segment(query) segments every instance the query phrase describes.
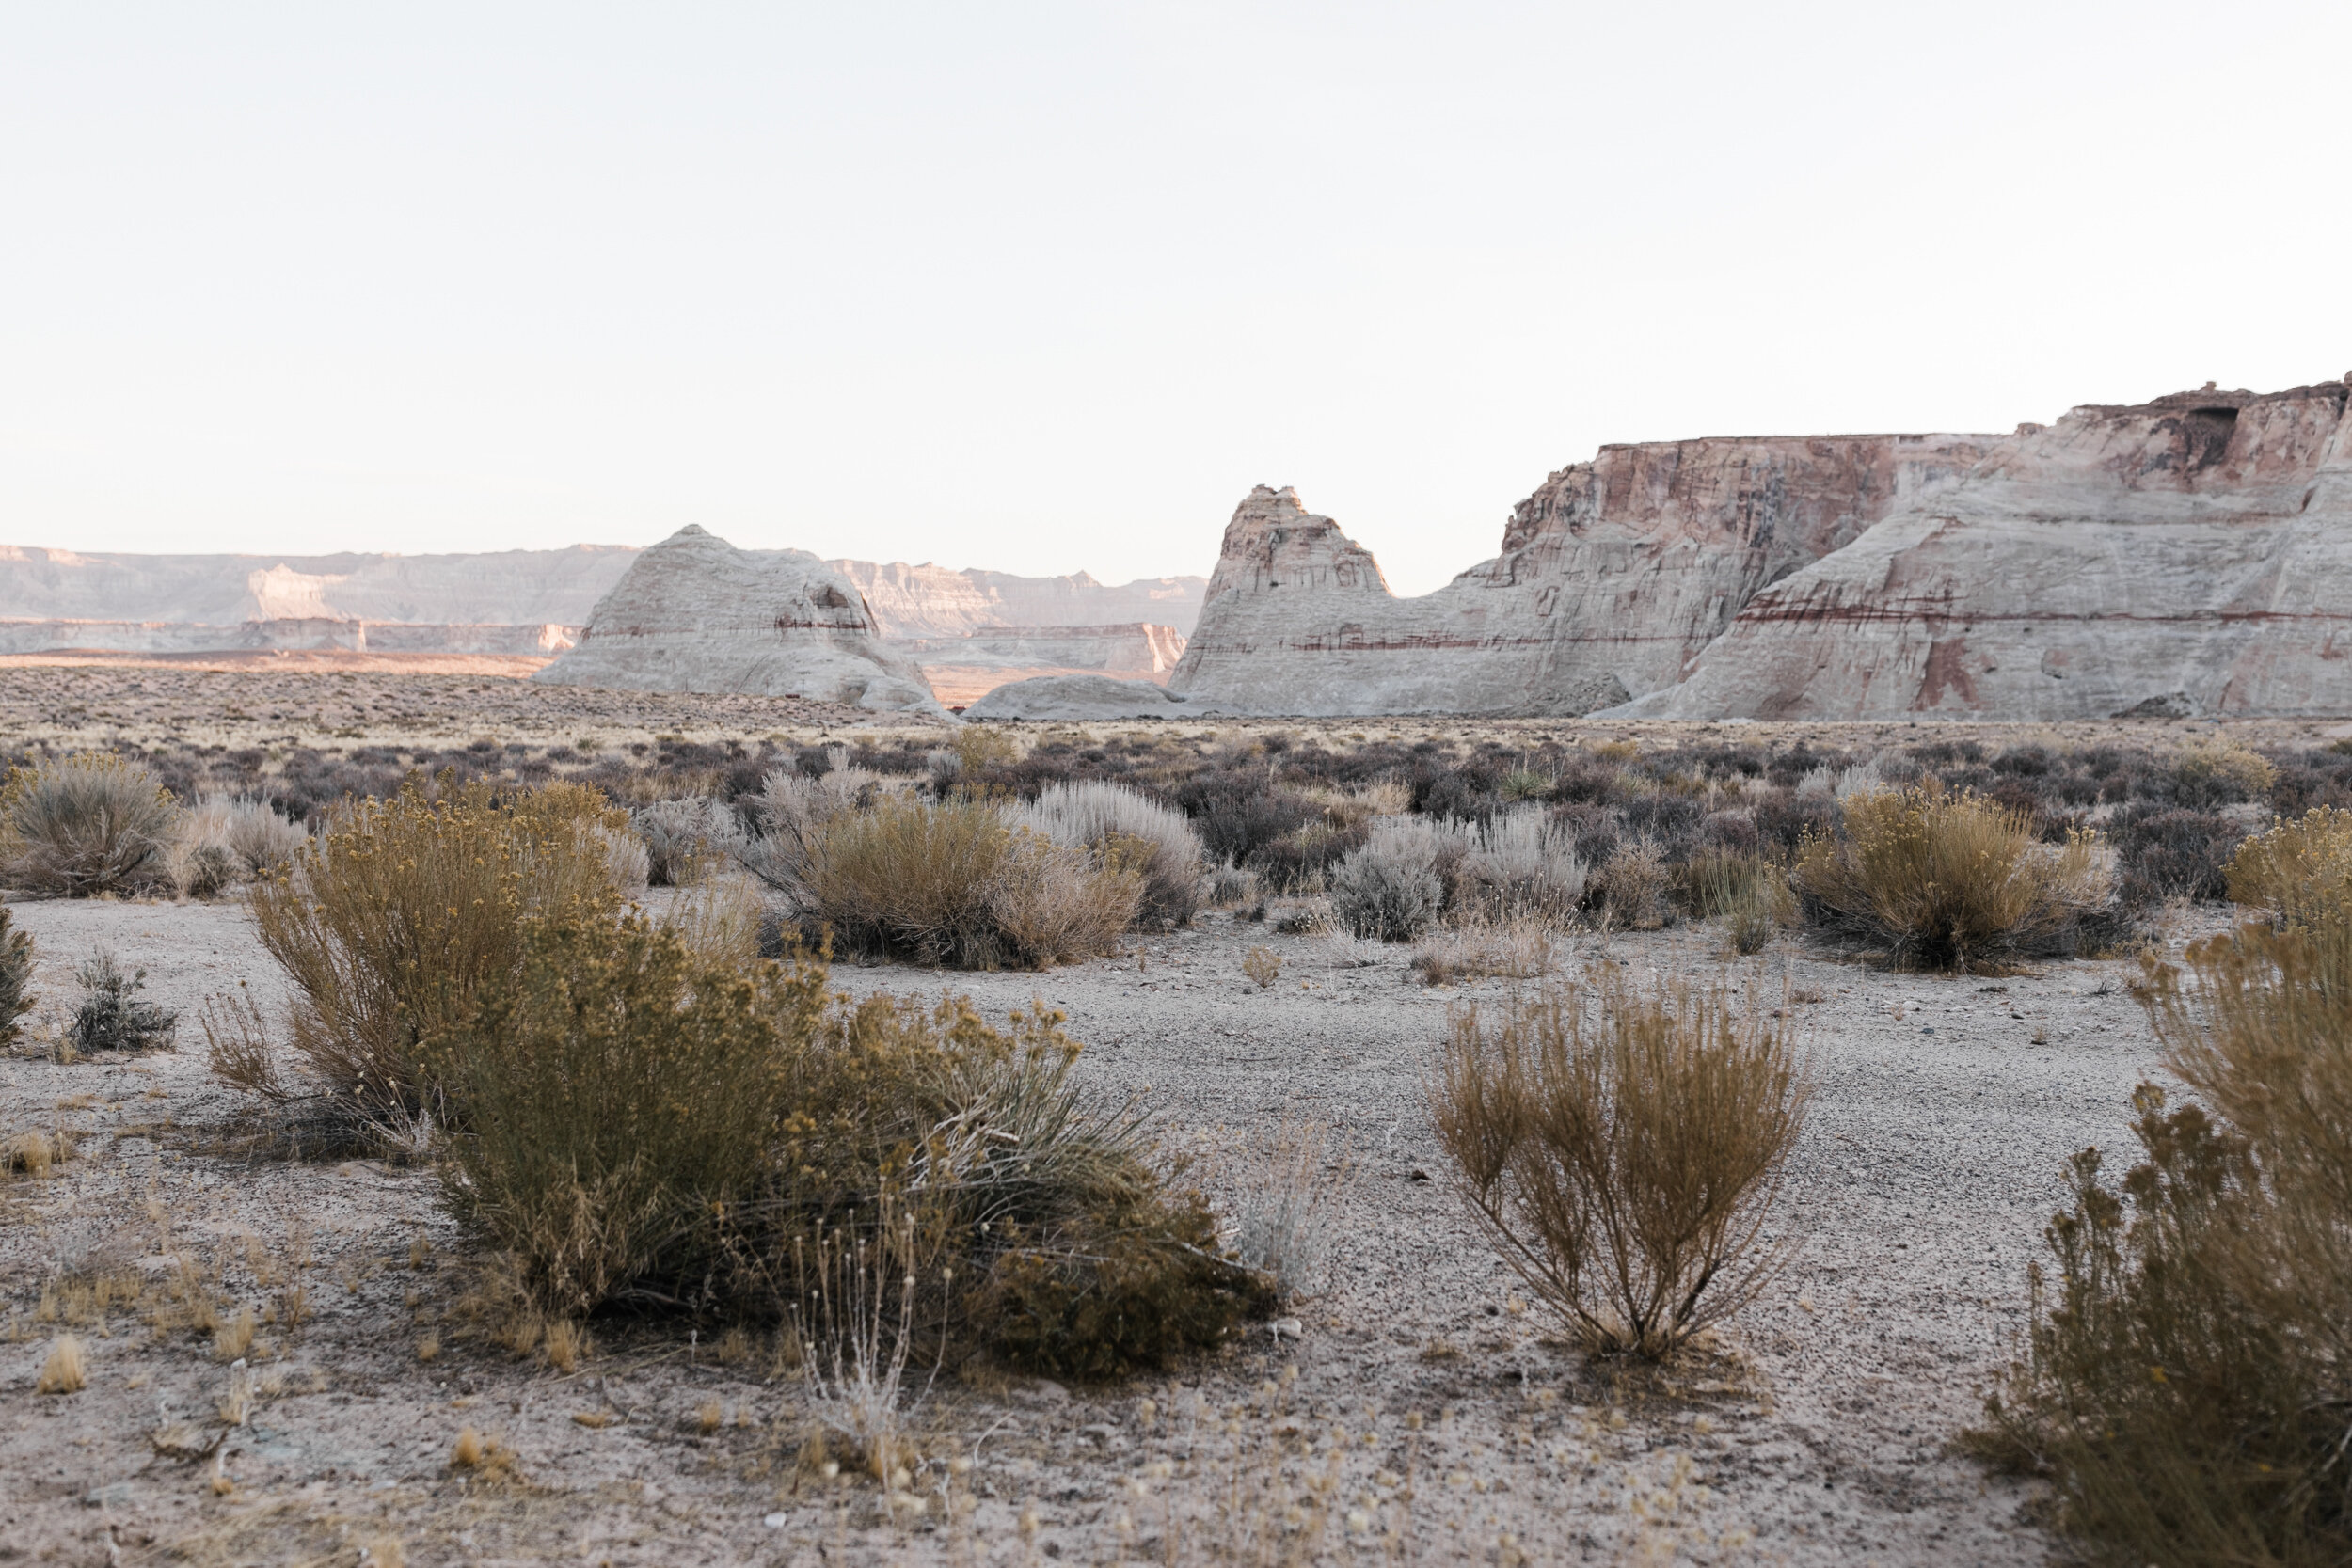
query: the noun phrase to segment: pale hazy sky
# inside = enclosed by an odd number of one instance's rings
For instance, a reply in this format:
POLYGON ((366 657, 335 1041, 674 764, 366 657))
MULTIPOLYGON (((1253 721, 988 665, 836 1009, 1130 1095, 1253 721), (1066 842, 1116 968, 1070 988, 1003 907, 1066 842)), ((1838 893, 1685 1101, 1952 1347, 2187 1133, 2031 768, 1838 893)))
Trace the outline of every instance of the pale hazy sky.
POLYGON ((1399 592, 1422 592, 1493 551, 1512 503, 1599 443, 1717 434, 1989 429, 2200 385, 2280 388, 2352 369, 2352 4, 1386 5, 1382 4, 249 5, 21 0, 0 10, 0 542, 137 550, 465 549, 653 540, 691 520, 746 545, 1118 579, 1210 569, 1223 522, 1251 483, 1291 484, 1376 551, 1399 592))

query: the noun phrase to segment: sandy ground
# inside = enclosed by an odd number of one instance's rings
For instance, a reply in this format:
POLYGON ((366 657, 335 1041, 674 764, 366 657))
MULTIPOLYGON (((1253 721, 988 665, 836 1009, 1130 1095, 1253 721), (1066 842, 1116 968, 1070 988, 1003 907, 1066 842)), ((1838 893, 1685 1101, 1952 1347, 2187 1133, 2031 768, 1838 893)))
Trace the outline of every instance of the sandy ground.
MULTIPOLYGON (((232 1103, 207 1077, 194 1009, 243 982, 270 1004, 276 978, 237 904, 27 902, 10 907, 40 944, 42 991, 66 996, 72 966, 102 947, 147 970, 153 997, 192 1016, 178 1051, 132 1059, 0 1061, 0 1131, 62 1127, 84 1134, 80 1154, 47 1180, 0 1181, 0 1559, 70 1562, 382 1562, 395 1541, 409 1563, 1206 1560, 1903 1563, 2039 1563, 2054 1545, 2022 1513, 2028 1492, 1947 1451, 2013 1334, 2063 1157, 2087 1141, 2123 1146, 2127 1096, 2155 1054, 2121 962, 2071 963, 1994 981, 1887 974, 1784 946, 1752 966, 1798 993, 1820 1090, 1778 1221, 1793 1260, 1713 1357, 1667 1375, 1631 1375, 1559 1347, 1448 1190, 1420 1096, 1450 1006, 1503 997, 1510 981, 1432 991, 1412 982, 1404 950, 1277 933, 1220 912, 1118 958, 1038 975, 840 967, 848 991, 966 990, 993 1013, 1040 998, 1067 1011, 1093 1082, 1152 1096, 1169 1146, 1216 1153, 1291 1120, 1330 1131, 1340 1239, 1328 1289, 1300 1308, 1297 1338, 1268 1331, 1168 1374, 1104 1389, 943 1376, 918 1410, 929 1511, 887 1519, 878 1492, 795 1470, 805 1395, 763 1354, 724 1365, 707 1344, 615 1327, 571 1375, 444 1334, 459 1247, 425 1169, 233 1158, 214 1132, 232 1103), (244 1370, 158 1308, 183 1260, 261 1321, 244 1370), (33 1391, 52 1335, 72 1325, 89 1348, 89 1387, 62 1397, 33 1391), (514 1456, 502 1481, 452 1470, 452 1443, 470 1425, 514 1456), (212 1460, 159 1455, 150 1434, 181 1421, 223 1443, 212 1460), (72 1285, 101 1276, 147 1297, 95 1313, 72 1285), (1277 985, 1261 993, 1239 972, 1252 945, 1282 955, 1277 985)), ((1685 972, 1719 963, 1717 936, 1700 928, 1577 943, 1571 961, 1685 972)))

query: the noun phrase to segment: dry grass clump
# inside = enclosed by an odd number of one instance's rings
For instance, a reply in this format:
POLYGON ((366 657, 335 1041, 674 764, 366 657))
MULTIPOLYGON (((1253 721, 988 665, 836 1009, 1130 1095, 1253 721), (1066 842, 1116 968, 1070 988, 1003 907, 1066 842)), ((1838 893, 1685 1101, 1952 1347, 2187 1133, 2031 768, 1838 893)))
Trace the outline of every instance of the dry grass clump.
POLYGON ((1732 950, 1745 957, 1762 950, 1781 926, 1796 918, 1797 903, 1784 869, 1757 853, 1719 849, 1698 852, 1677 868, 1675 879, 1681 902, 1700 918, 1720 920, 1732 950))
POLYGON ((1182 814, 1124 786, 1098 780, 1047 784, 1035 802, 1012 809, 1009 821, 1059 846, 1091 851, 1100 856, 1109 849, 1143 879, 1138 916, 1152 925, 1178 926, 1187 923, 1200 906, 1204 851, 1200 835, 1182 814))
POLYGON ((1775 1261, 1760 1241, 1786 1162, 1800 1132, 1810 1085, 1787 1023, 1771 1020, 1754 991, 1736 998, 1728 983, 1671 982, 1641 990, 1607 970, 1597 981, 1504 1007, 1491 1022, 1473 1007, 1454 1015, 1442 1068, 1429 1093, 1437 1128, 1471 1210, 1538 1298, 1581 1339, 1597 1350, 1661 1358, 1754 1297, 1775 1261))
POLYGON ((697 882, 684 889, 662 916, 660 924, 675 932, 690 949, 714 964, 746 969, 758 959, 763 905, 756 881, 736 870, 711 869, 697 882))
POLYGON ((1417 947, 1411 964, 1426 985, 1438 986, 1485 977, 1537 978, 1553 971, 1565 948, 1552 921, 1525 913, 1500 918, 1473 917, 1424 939, 1417 947))
POLYGON ((1809 838, 1800 851, 1792 879, 1806 922, 1826 931, 1882 945, 1903 966, 1961 971, 2026 957, 2078 952, 2112 934, 2112 878, 2095 839, 2077 832, 2059 848, 2038 844, 2027 815, 1972 794, 1949 794, 1932 781, 1921 785, 1857 794, 1841 802, 1841 832, 1809 838))
POLYGON ((2280 925, 2326 919, 2330 912, 2352 905, 2352 812, 2320 806, 2291 821, 2276 821, 2267 831, 2243 840, 2226 868, 2228 893, 2232 901, 2265 910, 2280 925))
POLYGON ((1450 903, 1492 920, 1532 915, 1561 925, 1574 919, 1586 892, 1587 868, 1577 853, 1573 832, 1551 820, 1540 806, 1519 805, 1499 815, 1476 832, 1474 846, 1461 857, 1450 903))
POLYGON ((2192 945, 2182 972, 2151 960, 2140 994, 2174 1069, 2203 1102, 2168 1111, 2165 1092, 2145 1084, 2134 1097, 2141 1160, 2111 1189, 2095 1148, 2072 1161, 2073 1205, 2048 1227, 2056 1278, 2034 1272, 2035 1309, 2026 1348, 1978 1439, 1996 1454, 2053 1477, 2067 1528, 2086 1540, 2094 1560, 2118 1563, 2340 1563, 2352 1558, 2352 908, 2341 903, 2312 925, 2280 933, 2254 927, 2192 945))
POLYGON ((84 995, 66 1032, 71 1048, 84 1053, 104 1051, 139 1051, 168 1048, 176 1033, 178 1015, 173 1011, 138 998, 136 993, 144 988, 144 969, 125 975, 110 955, 102 953, 84 964, 76 975, 84 995))
POLYGON ((1636 930, 1662 929, 1672 917, 1670 871, 1662 848, 1645 837, 1620 844, 1603 863, 1594 879, 1609 919, 1620 927, 1636 930))
POLYGON ((745 834, 739 817, 723 801, 704 798, 659 800, 636 809, 628 822, 645 853, 650 886, 685 886, 701 879, 713 862, 725 859, 745 834))
POLYGON ((1336 1207, 1342 1174, 1335 1169, 1327 1133, 1319 1124, 1286 1121, 1271 1136, 1256 1140, 1246 1152, 1230 1204, 1229 1244, 1234 1258, 1267 1279, 1283 1301, 1313 1293, 1326 1284, 1339 1238, 1336 1207))
POLYGON ((1258 1283, 1216 1252, 1214 1221, 1195 1198, 1162 1191, 1135 1116, 1089 1106, 1068 1078, 1076 1052, 1051 1013, 1016 1014, 1009 1030, 991 1027, 960 1000, 927 1008, 877 997, 858 1006, 829 996, 821 965, 715 966, 646 920, 532 921, 516 974, 488 988, 435 1068, 467 1130, 450 1139, 446 1201, 472 1230, 512 1256, 534 1308, 568 1320, 614 1303, 780 1321, 804 1312, 806 1272, 841 1243, 890 1288, 866 1301, 886 1337, 917 1333, 979 1343, 1037 1369, 1109 1376, 1218 1337, 1257 1300, 1258 1283))
POLYGON ((181 896, 210 897, 234 883, 275 871, 290 862, 309 839, 304 827, 279 815, 267 801, 247 797, 205 796, 183 816, 179 832, 166 852, 169 878, 181 896))
POLYGON ((144 763, 94 752, 11 770, 0 791, 0 832, 7 843, 8 879, 13 884, 41 892, 84 896, 149 885, 164 879, 167 850, 179 833, 179 808, 144 763))
POLYGON ((256 885, 250 904, 262 945, 283 969, 295 992, 284 1026, 303 1071, 294 1082, 284 1078, 251 1004, 205 1016, 215 1070, 235 1085, 277 1101, 310 1100, 401 1145, 414 1144, 424 1127, 448 1119, 444 1094, 425 1066, 424 1041, 446 1037, 468 1016, 485 983, 512 975, 521 960, 524 924, 538 914, 609 911, 618 900, 599 833, 604 807, 580 788, 501 799, 482 785, 452 789, 437 800, 414 780, 392 800, 360 802, 282 872, 256 885))
POLYGON ((0 1048, 11 1047, 23 1037, 24 1026, 19 1021, 38 1005, 30 992, 36 957, 32 935, 14 927, 12 912, 0 906, 0 1048))
POLYGON ((886 794, 866 806, 803 817, 796 882, 812 913, 851 947, 906 954, 919 960, 977 968, 1008 963, 1041 967, 1110 950, 1136 912, 1145 879, 1125 863, 1127 839, 1116 834, 1098 852, 1068 847, 1009 826, 996 806, 968 798, 931 802, 886 794))
POLYGON ((36 1392, 41 1395, 68 1394, 82 1391, 87 1383, 85 1350, 79 1338, 72 1335, 62 1335, 53 1341, 37 1378, 36 1392))

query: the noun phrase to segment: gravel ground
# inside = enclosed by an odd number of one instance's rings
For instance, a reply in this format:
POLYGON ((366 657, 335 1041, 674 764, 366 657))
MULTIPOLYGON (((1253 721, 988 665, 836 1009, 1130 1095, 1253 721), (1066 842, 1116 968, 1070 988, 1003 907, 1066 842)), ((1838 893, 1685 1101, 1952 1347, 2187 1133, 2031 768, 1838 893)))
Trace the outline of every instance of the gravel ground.
MULTIPOLYGON (((2086 1142, 2123 1146, 2128 1095, 2156 1053, 2120 962, 2061 964, 1995 980, 1891 975, 1787 946, 1749 965, 1795 995, 1819 1091, 1777 1220, 1789 1265, 1709 1358, 1658 1375, 1597 1365, 1556 1344, 1446 1185, 1420 1097, 1450 1006, 1504 997, 1508 981, 1434 990, 1414 984, 1404 950, 1278 933, 1221 912, 1116 959, 1038 975, 841 966, 834 977, 849 992, 966 990, 993 1014, 1039 998, 1067 1012, 1092 1082, 1150 1092, 1170 1148, 1201 1152, 1211 1192, 1229 1191, 1248 1140, 1311 1122, 1331 1139, 1337 1238, 1329 1288, 1299 1308, 1295 1336, 1269 1331, 1166 1376, 1102 1389, 945 1375, 915 1416, 927 1454, 974 1463, 922 1478, 971 1510, 886 1518, 875 1491, 796 1475, 803 1399, 791 1376, 620 1325, 569 1375, 453 1337, 421 1360, 464 1277, 425 1169, 238 1158, 216 1136, 233 1102, 206 1077, 196 1007, 242 982, 271 1004, 276 978, 235 904, 15 903, 42 949, 40 1032, 56 1030, 72 966, 102 946, 148 970, 152 997, 189 1015, 178 1051, 134 1059, 0 1060, 0 1131, 79 1130, 82 1152, 48 1179, 0 1181, 0 1558, 81 1562, 386 1561, 393 1541, 410 1563, 1158 1560, 2038 1563, 2054 1546, 2027 1519, 2028 1491, 1949 1452, 2014 1332, 2064 1156, 2086 1142), (159 1308, 179 1259, 191 1259, 262 1321, 242 1373, 159 1308), (80 1315, 90 1386, 67 1397, 33 1391, 51 1338, 80 1315), (505 1480, 452 1472, 451 1445, 470 1425, 514 1456, 505 1480), (179 1421, 225 1437, 213 1458, 158 1454, 150 1434, 179 1421), (129 1280, 146 1298, 94 1315, 71 1287, 99 1275, 129 1280), (1270 990, 1243 979, 1241 958, 1261 944, 1284 959, 1270 990), (241 1375, 252 1387, 244 1425, 217 1416, 241 1375), (284 1321, 296 1286, 307 1321, 284 1321)), ((1712 931, 1580 939, 1568 962, 1693 974, 1722 961, 1712 931)))

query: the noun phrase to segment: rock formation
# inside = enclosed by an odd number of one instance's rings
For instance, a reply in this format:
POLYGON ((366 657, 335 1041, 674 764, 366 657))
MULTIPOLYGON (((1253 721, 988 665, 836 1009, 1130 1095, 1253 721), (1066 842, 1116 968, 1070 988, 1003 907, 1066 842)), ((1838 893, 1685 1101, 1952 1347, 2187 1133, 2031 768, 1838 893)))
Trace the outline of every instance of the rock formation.
POLYGON ((850 580, 807 551, 744 551, 691 524, 639 555, 621 580, 595 607, 579 644, 532 677, 542 682, 644 690, 797 696, 885 711, 946 714, 914 663, 882 644, 871 612, 850 580))
POLYGON ((1899 504, 1947 483, 1988 451, 1995 438, 1963 435, 1701 440, 1604 447, 1594 461, 1558 471, 1512 513, 1500 555, 1419 599, 1394 598, 1373 558, 1328 518, 1305 512, 1294 491, 1254 488, 1231 520, 1200 621, 1169 686, 1253 712, 1312 714, 1580 714, 1668 685, 1761 585, 1847 543, 1899 504))
POLYGON ((1143 718, 1207 717, 1225 710, 1212 704, 1196 704, 1149 680, 1120 680, 1098 674, 1068 674, 1038 677, 1010 682, 993 688, 965 711, 966 719, 999 720, 1112 721, 1143 718))
POLYGON ((1198 616, 1205 579, 1196 577, 1149 578, 1116 586, 1102 584, 1085 571, 1061 577, 1037 578, 975 569, 958 571, 934 565, 836 560, 826 562, 850 579, 866 599, 883 637, 893 640, 956 638, 986 627, 1071 627, 1141 623, 1168 627, 1188 636, 1198 616))
POLYGON ((2051 427, 2025 427, 1953 483, 1881 521, 1848 546, 1758 592, 1679 684, 1624 710, 1659 716, 1868 719, 1930 714, 2026 721, 2137 715, 2294 716, 2352 714, 2352 430, 2345 381, 2263 395, 2205 389, 2131 406, 2079 406, 2051 427))

